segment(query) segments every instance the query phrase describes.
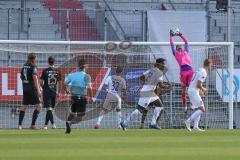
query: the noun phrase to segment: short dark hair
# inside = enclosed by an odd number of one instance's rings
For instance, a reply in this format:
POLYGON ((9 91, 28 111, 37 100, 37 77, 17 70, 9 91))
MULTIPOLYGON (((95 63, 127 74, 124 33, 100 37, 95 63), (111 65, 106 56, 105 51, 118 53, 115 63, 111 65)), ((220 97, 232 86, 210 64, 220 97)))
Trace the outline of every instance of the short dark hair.
POLYGON ((164 64, 165 60, 164 58, 160 58, 156 59, 156 64, 164 64))
POLYGON ((212 60, 210 59, 205 59, 204 62, 204 66, 207 67, 211 64, 212 64, 212 60))
POLYGON ((30 53, 28 56, 27 63, 34 63, 34 61, 36 58, 36 54, 34 53, 30 53))
POLYGON ((123 72, 123 68, 119 66, 117 66, 116 71, 117 74, 119 74, 123 72))
POLYGON ((30 61, 35 59, 36 58, 36 54, 34 53, 30 53, 28 56, 28 60, 30 60, 30 61))
POLYGON ((78 62, 78 65, 80 69, 83 69, 85 66, 85 60, 84 59, 80 59, 78 62))
POLYGON ((51 56, 50 57, 49 55, 48 60, 49 65, 53 65, 55 63, 55 59, 51 56))

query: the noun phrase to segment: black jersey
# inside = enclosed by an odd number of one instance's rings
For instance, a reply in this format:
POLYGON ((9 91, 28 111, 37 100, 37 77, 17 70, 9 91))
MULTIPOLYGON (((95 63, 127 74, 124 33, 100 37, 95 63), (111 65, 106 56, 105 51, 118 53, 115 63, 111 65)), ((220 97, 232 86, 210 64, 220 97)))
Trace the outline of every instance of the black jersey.
POLYGON ((37 68, 36 66, 29 63, 25 63, 22 69, 21 70, 21 78, 23 85, 23 92, 27 92, 30 91, 35 90, 37 89, 34 83, 34 81, 33 76, 36 75, 37 75, 37 68))
POLYGON ((43 92, 47 94, 51 94, 52 96, 52 94, 56 95, 57 91, 57 87, 58 83, 61 79, 61 76, 59 72, 56 68, 52 67, 47 67, 49 68, 44 69, 40 78, 43 80, 43 92))

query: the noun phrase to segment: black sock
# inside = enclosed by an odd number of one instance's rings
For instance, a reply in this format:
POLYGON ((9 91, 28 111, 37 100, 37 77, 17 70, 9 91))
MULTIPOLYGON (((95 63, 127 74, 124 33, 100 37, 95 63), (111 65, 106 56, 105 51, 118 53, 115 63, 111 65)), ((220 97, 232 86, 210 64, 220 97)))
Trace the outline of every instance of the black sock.
POLYGON ((147 114, 142 114, 141 121, 142 126, 143 125, 145 121, 147 114))
POLYGON ((25 114, 25 112, 24 111, 20 111, 19 116, 19 123, 17 124, 22 125, 22 122, 24 118, 25 114))
POLYGON ((50 119, 49 110, 46 112, 45 123, 45 125, 48 125, 49 119, 50 119))
POLYGON ((47 111, 49 112, 49 119, 52 124, 54 124, 54 120, 52 110, 47 111))
POLYGON ((32 116, 32 125, 35 125, 36 121, 38 117, 39 111, 35 109, 32 116))

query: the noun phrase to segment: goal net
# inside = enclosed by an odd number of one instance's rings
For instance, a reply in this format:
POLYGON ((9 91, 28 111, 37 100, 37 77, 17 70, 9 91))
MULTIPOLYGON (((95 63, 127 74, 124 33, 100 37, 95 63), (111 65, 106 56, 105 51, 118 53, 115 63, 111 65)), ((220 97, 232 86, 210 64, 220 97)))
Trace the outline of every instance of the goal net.
MULTIPOLYGON (((105 99, 106 93, 103 89, 104 82, 108 76, 114 74, 117 65, 124 68, 123 78, 127 81, 127 95, 123 98, 122 109, 122 119, 124 119, 136 108, 139 97, 137 92, 140 86, 140 82, 139 78, 145 71, 153 66, 156 59, 161 57, 166 59, 166 63, 168 70, 164 76, 164 81, 169 82, 173 85, 172 89, 163 91, 159 96, 163 99, 164 107, 160 120, 158 122, 162 128, 184 128, 184 121, 194 111, 190 109, 190 103, 188 97, 188 113, 185 115, 181 98, 182 92, 179 77, 179 68, 171 52, 170 46, 168 42, 99 42, 61 41, 34 41, 11 40, 7 41, 0 41, 0 81, 1 85, 0 106, 0 128, 16 128, 18 123, 18 116, 22 103, 22 83, 20 77, 20 72, 21 68, 27 59, 27 55, 32 52, 36 53, 37 57, 38 76, 40 77, 42 70, 48 67, 47 58, 52 55, 56 61, 55 67, 58 68, 62 75, 62 83, 66 75, 77 70, 77 63, 79 59, 85 59, 87 66, 86 72, 92 77, 92 85, 95 101, 87 106, 87 112, 82 122, 74 126, 78 128, 94 128, 105 99)), ((201 67, 205 58, 209 58, 213 60, 213 69, 208 75, 205 85, 208 89, 207 96, 203 99, 206 109, 206 111, 201 119, 200 126, 206 128, 233 128, 233 83, 229 83, 233 81, 233 44, 221 42, 191 42, 190 45, 190 56, 195 70, 201 67)), ((54 115, 55 123, 58 128, 65 128, 65 121, 70 109, 70 102, 69 97, 61 90, 58 97, 54 115)), ((101 124, 101 128, 118 128, 117 111, 113 109, 105 114, 101 124)), ((27 129, 30 125, 33 109, 31 105, 26 113, 23 123, 23 127, 27 129)), ((44 125, 46 110, 44 107, 41 111, 36 124, 41 127, 44 125)), ((138 128, 142 117, 138 117, 129 124, 129 128, 138 128)), ((148 128, 152 115, 153 109, 150 106, 145 123, 145 128, 148 128)))

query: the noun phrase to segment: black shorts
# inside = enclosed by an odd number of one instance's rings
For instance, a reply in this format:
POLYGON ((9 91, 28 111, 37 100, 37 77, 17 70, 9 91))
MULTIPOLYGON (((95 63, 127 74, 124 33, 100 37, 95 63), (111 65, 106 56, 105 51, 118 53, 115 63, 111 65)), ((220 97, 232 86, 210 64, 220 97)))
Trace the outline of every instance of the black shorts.
POLYGON ((54 108, 55 107, 56 99, 56 95, 52 96, 54 95, 51 95, 43 94, 43 100, 44 108, 51 108, 49 107, 54 108))
POLYGON ((163 107, 163 105, 162 98, 160 98, 150 103, 149 106, 162 107, 163 107))
POLYGON ((86 109, 87 101, 86 97, 80 97, 80 98, 76 96, 72 96, 72 100, 71 111, 73 113, 85 113, 86 109))
POLYGON ((40 100, 38 96, 37 91, 33 90, 32 91, 24 92, 23 93, 23 105, 33 105, 40 104, 40 100))

